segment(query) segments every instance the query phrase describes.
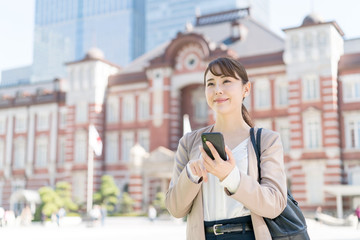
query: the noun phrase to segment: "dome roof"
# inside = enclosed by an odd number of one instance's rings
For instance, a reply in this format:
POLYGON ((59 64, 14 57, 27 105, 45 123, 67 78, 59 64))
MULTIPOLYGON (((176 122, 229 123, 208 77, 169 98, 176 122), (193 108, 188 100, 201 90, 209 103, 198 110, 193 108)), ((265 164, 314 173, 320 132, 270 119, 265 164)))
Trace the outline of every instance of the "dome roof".
POLYGON ((85 57, 85 59, 104 59, 104 54, 100 49, 96 48, 91 48, 87 53, 85 57))
POLYGON ((323 23, 324 21, 322 17, 314 13, 312 13, 310 14, 305 17, 301 26, 313 25, 316 24, 323 23))

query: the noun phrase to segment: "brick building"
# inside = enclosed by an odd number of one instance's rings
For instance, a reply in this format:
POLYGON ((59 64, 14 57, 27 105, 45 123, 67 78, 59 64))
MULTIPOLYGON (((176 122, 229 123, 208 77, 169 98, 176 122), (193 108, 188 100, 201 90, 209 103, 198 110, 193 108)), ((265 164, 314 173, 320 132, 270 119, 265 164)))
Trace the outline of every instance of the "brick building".
MULTIPOLYGON (((286 171, 293 194, 304 209, 314 209, 319 205, 331 209, 335 208, 336 200, 332 187, 342 184, 353 187, 360 184, 360 39, 344 40, 342 31, 335 21, 325 22, 315 15, 308 15, 300 26, 284 29, 285 40, 251 18, 246 8, 198 17, 196 26, 188 26, 173 39, 138 58, 125 68, 121 68, 105 60, 100 51, 93 48, 82 61, 67 63, 68 78, 50 82, 4 88, 0 89, 0 204, 9 207, 9 197, 18 189, 37 189, 44 185, 54 185, 57 181, 64 180, 72 183, 74 200, 81 202, 86 201, 88 140, 88 126, 94 123, 104 143, 103 155, 94 159, 94 189, 99 186, 101 175, 111 174, 122 191, 128 191, 136 201, 136 209, 145 209, 158 191, 166 191, 172 172, 173 158, 179 139, 183 134, 183 115, 188 114, 192 130, 207 125, 213 122, 213 113, 208 109, 204 95, 203 74, 208 62, 219 56, 229 56, 237 59, 245 65, 252 85, 252 93, 245 103, 257 126, 277 130, 281 135, 285 152, 286 171)), ((359 200, 354 199, 345 202, 349 208, 359 200)))

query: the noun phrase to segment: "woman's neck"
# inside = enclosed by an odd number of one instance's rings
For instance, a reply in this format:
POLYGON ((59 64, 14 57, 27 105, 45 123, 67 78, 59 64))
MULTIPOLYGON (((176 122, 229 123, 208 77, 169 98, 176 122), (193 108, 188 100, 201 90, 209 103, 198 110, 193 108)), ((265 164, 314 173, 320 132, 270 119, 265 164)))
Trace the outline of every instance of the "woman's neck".
POLYGON ((243 115, 237 116, 232 115, 228 116, 217 116, 213 131, 220 132, 224 134, 233 134, 237 132, 248 131, 249 131, 250 127, 244 120, 242 116, 243 115))

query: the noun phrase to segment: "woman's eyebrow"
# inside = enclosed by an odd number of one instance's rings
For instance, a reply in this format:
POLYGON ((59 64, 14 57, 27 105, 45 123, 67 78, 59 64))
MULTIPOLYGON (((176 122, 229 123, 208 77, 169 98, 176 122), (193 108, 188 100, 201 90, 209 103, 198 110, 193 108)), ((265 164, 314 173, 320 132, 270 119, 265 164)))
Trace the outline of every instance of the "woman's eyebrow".
POLYGON ((210 78, 206 80, 206 82, 213 81, 215 80, 212 78, 210 78))

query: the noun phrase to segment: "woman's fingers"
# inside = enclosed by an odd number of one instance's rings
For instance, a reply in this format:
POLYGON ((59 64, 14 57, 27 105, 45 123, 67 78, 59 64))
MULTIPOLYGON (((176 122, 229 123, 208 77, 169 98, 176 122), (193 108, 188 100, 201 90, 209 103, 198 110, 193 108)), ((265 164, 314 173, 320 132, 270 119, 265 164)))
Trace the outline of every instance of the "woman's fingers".
POLYGON ((214 157, 214 162, 215 160, 218 164, 220 161, 224 161, 223 160, 220 156, 215 148, 211 142, 207 141, 206 142, 206 143, 209 148, 211 152, 214 157))

